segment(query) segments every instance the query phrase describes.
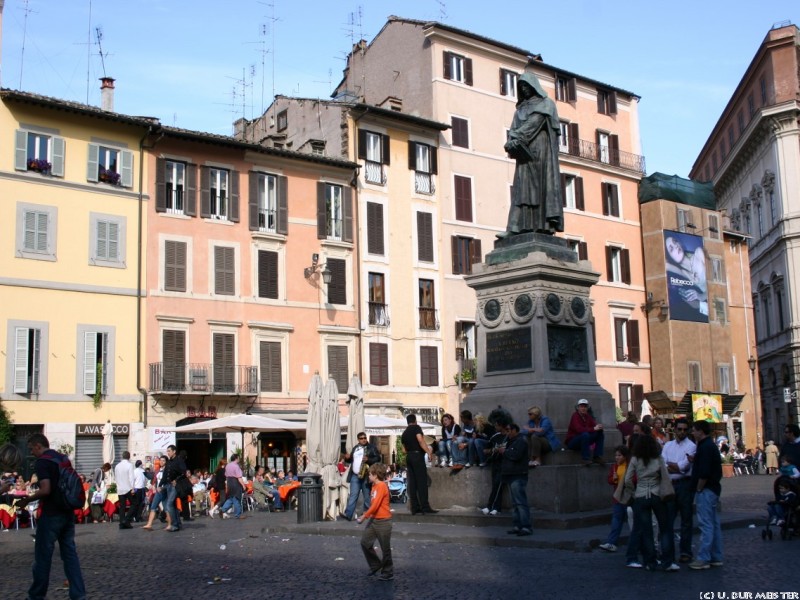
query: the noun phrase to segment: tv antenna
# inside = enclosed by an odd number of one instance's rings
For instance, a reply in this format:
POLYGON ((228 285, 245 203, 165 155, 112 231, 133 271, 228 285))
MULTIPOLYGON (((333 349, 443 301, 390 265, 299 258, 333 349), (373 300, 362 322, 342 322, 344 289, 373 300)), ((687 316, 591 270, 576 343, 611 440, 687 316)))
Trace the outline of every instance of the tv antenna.
POLYGON ((23 21, 23 31, 20 61, 19 89, 22 90, 22 85, 24 62, 24 57, 26 42, 26 36, 28 15, 39 11, 35 11, 29 7, 29 0, 24 0, 24 6, 22 9, 24 14, 23 21))
MULTIPOLYGON (((270 31, 269 24, 262 24, 262 28, 261 35, 265 37, 271 33, 272 49, 271 47, 272 67, 272 97, 274 101, 276 93, 275 72, 276 40, 275 25, 280 19, 275 16, 275 2, 270 3, 262 2, 258 3, 271 8, 271 17, 266 17, 272 25, 272 31, 270 31)), ((262 83, 262 115, 264 110, 263 103, 263 80, 262 83)), ((263 67, 263 53, 262 55, 262 69, 263 67)))
POLYGON ((436 0, 439 7, 439 21, 442 22, 446 21, 448 19, 446 3, 442 0, 436 0))
POLYGON ((102 45, 103 33, 101 27, 96 27, 95 30, 96 39, 96 43, 98 47, 98 51, 101 61, 101 65, 104 79, 106 77, 106 73, 105 69, 104 60, 108 53, 104 53, 102 49, 102 45))

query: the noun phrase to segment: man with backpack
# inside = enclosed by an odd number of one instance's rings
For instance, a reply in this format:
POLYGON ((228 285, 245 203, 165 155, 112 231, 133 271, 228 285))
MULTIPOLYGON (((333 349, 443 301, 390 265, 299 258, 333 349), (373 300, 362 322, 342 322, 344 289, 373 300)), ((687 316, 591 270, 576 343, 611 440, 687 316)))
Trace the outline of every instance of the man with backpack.
POLYGON ((39 489, 33 494, 17 501, 23 507, 28 503, 39 499, 42 513, 37 523, 34 552, 33 581, 28 591, 28 600, 43 600, 47 597, 53 551, 57 540, 69 585, 69 600, 85 600, 86 592, 75 542, 74 508, 69 505, 74 501, 69 490, 59 485, 60 479, 66 480, 76 474, 68 458, 50 449, 48 439, 42 434, 36 433, 28 437, 28 448, 36 459, 35 470, 38 480, 39 489))

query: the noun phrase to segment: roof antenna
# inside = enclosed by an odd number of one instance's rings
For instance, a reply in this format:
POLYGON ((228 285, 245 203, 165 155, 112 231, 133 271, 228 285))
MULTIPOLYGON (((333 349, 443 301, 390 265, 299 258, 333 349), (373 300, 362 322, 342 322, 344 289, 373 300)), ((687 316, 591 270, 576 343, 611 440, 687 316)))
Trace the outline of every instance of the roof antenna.
POLYGON ((101 27, 95 27, 96 37, 96 42, 98 47, 99 55, 101 59, 101 65, 104 79, 107 75, 106 74, 104 62, 104 56, 108 54, 103 54, 102 47, 102 43, 103 33, 101 27))
POLYGON ((38 12, 32 10, 29 6, 29 0, 25 0, 23 10, 24 14, 23 29, 23 35, 21 52, 20 61, 20 68, 19 89, 22 90, 22 84, 24 61, 24 57, 26 41, 27 22, 29 13, 38 12))

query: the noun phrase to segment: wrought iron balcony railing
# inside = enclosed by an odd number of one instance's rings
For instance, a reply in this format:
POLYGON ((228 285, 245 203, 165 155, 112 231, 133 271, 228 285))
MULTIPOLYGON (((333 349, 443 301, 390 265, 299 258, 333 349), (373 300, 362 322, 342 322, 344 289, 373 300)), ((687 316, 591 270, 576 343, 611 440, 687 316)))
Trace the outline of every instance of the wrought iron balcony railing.
POLYGON ((610 147, 585 140, 570 140, 566 146, 560 146, 560 153, 566 154, 618 167, 624 169, 644 174, 646 172, 645 165, 645 160, 643 156, 638 155, 618 150, 612 150, 610 147))
POLYGON ((259 230, 263 232, 276 232, 276 218, 277 214, 274 209, 258 209, 258 222, 259 230))
POLYGON ((415 171, 415 192, 425 194, 435 194, 435 188, 432 175, 430 173, 415 171))
POLYGON ((259 388, 258 366, 238 365, 160 362, 149 364, 150 378, 149 392, 157 394, 162 393, 217 394, 257 395, 259 388))
POLYGON ((369 320, 369 324, 375 326, 388 327, 390 324, 390 320, 388 312, 388 305, 382 303, 372 302, 368 302, 369 320))
POLYGON ((380 163, 369 161, 365 161, 365 180, 369 183, 379 185, 385 185, 387 180, 384 166, 380 163))
POLYGON ((440 326, 437 313, 437 309, 433 308, 419 307, 419 328, 423 330, 438 330, 440 326))

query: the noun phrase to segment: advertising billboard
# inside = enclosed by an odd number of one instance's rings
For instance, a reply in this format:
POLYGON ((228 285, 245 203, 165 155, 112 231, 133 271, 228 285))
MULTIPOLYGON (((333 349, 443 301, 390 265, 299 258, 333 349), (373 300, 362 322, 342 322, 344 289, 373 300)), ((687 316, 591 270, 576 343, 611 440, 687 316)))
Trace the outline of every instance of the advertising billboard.
POLYGON ((706 274, 706 259, 702 237, 681 232, 665 230, 664 234, 666 279, 667 283, 669 312, 670 319, 707 323, 709 314, 708 303, 708 288, 706 274))
POLYGON ((710 423, 718 423, 722 421, 722 396, 718 394, 692 394, 692 411, 693 421, 705 420, 710 423))

